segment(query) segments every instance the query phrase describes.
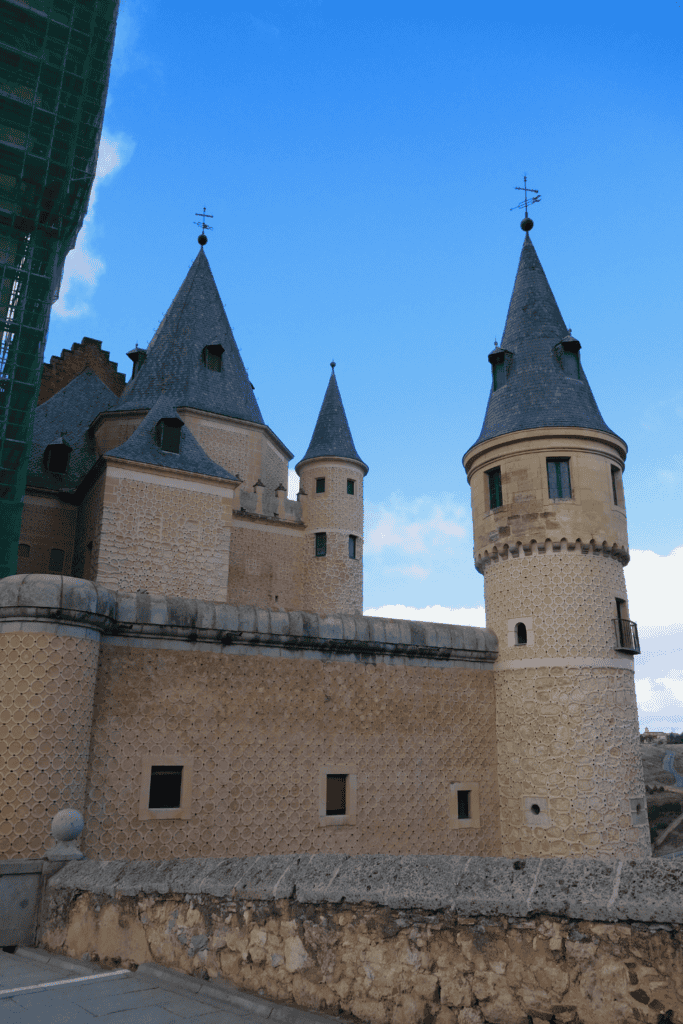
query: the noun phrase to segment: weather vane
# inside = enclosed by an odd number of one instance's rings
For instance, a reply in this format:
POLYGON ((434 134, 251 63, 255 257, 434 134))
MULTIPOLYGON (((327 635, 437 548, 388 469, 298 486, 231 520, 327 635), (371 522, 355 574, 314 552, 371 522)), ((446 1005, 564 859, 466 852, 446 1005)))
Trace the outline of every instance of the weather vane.
POLYGON ((527 232, 533 228, 534 224, 533 220, 528 215, 528 206, 540 201, 541 197, 538 191, 527 187, 527 176, 524 174, 524 186, 516 186, 516 190, 524 191, 525 195, 524 200, 510 209, 512 210, 524 208, 525 212, 525 216, 520 225, 522 229, 527 232), (534 193, 530 198, 527 193, 534 193))
POLYGON ((194 223, 201 228, 202 232, 198 238, 199 243, 202 247, 206 244, 208 239, 204 232, 207 230, 213 230, 213 228, 205 223, 207 217, 213 219, 213 215, 206 214, 206 207, 204 207, 202 214, 196 212, 195 215, 201 217, 201 221, 195 222, 194 223))

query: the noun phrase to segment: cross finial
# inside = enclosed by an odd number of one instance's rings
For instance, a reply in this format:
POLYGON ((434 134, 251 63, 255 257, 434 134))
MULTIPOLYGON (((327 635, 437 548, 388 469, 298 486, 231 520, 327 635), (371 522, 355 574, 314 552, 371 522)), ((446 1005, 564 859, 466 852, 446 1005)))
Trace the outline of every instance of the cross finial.
POLYGON ((204 232, 207 230, 213 230, 213 228, 205 223, 206 217, 213 219, 213 215, 206 214, 206 206, 204 206, 202 214, 196 213, 194 215, 201 217, 201 221, 195 222, 194 223, 201 228, 202 232, 198 238, 199 244, 203 247, 206 243, 208 239, 204 232))
POLYGON ((527 176, 524 174, 524 186, 515 186, 516 190, 524 191, 525 195, 524 200, 512 208, 511 210, 524 208, 525 214, 524 218, 521 223, 522 229, 527 232, 533 228, 533 221, 528 215, 528 206, 540 201, 541 197, 538 190, 532 189, 527 186, 527 176), (527 193, 532 193, 531 198, 527 193))

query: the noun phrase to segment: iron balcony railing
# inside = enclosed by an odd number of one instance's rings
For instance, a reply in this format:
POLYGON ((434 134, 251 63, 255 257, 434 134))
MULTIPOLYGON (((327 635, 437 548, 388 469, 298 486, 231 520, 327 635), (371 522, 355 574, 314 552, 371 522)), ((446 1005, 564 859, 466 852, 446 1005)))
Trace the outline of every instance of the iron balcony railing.
POLYGON ((640 647, 637 627, 636 623, 630 620, 621 618, 613 619, 615 630, 616 640, 615 649, 636 654, 640 654, 640 647))

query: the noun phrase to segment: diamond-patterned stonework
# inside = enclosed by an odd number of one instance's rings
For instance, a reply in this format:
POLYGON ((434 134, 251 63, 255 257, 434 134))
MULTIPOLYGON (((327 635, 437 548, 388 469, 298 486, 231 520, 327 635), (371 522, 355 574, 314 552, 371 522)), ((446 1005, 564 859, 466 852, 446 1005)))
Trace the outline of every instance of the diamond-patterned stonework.
POLYGON ((0 809, 0 858, 30 858, 42 855, 48 841, 51 818, 63 808, 83 809, 84 789, 92 720, 93 698, 99 647, 99 641, 49 633, 18 632, 0 634, 0 694, 2 709, 0 720, 0 778, 2 782, 2 799, 0 809))
POLYGON ((496 668, 496 715, 503 856, 557 856, 588 855, 646 858, 650 853, 648 823, 633 825, 630 797, 645 801, 632 658, 615 652, 613 621, 616 612, 615 597, 627 597, 621 562, 598 552, 585 554, 578 548, 573 551, 554 551, 488 563, 485 572, 487 622, 501 640, 496 668), (523 810, 523 796, 548 797, 551 827, 528 827, 523 810), (519 618, 532 622, 533 646, 507 646, 509 621, 519 618), (580 665, 581 658, 593 663, 580 665))
POLYGON ((493 673, 460 665, 438 667, 363 663, 316 657, 287 658, 248 654, 131 648, 105 642, 102 647, 82 849, 91 857, 116 858, 216 857, 309 852, 496 855, 499 851, 498 802, 495 769, 493 673), (138 820, 142 761, 150 756, 165 765, 187 755, 193 758, 192 814, 189 820, 138 820), (324 765, 353 764, 358 776, 357 825, 319 825, 319 771, 324 765), (482 828, 448 828, 448 784, 461 780, 480 781, 482 828))

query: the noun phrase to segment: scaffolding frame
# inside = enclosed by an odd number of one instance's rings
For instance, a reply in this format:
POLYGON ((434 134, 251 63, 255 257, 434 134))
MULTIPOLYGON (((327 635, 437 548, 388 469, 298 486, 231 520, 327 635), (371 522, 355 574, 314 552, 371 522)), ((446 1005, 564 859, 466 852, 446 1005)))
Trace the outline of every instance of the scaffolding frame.
POLYGON ((0 0, 0 577, 15 574, 28 463, 51 304, 57 299, 66 255, 73 248, 85 215, 94 178, 108 85, 119 0, 0 0))

